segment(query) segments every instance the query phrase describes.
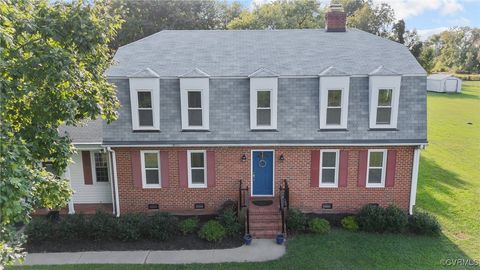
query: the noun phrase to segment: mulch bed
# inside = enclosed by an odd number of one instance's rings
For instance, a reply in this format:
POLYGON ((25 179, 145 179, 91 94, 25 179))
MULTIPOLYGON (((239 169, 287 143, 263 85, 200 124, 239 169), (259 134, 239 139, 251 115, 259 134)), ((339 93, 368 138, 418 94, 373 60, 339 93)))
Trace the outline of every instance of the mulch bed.
POLYGON ((37 243, 27 243, 25 247, 27 252, 35 253, 50 252, 69 252, 92 251, 121 251, 144 250, 182 250, 215 249, 223 249, 239 247, 244 243, 240 236, 236 237, 225 238, 221 242, 215 243, 210 242, 200 239, 197 235, 193 235, 182 236, 178 236, 173 239, 165 241, 142 240, 130 242, 124 242, 116 240, 112 240, 108 241, 104 240, 100 241, 84 240, 56 241, 45 241, 37 243))

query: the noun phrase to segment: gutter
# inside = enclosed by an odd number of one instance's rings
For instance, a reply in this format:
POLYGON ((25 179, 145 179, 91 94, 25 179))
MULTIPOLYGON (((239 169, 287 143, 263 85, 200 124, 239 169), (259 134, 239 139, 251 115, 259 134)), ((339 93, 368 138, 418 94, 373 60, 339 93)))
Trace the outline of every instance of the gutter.
POLYGON ((112 175, 113 173, 112 182, 112 196, 114 200, 114 213, 116 217, 119 217, 120 215, 119 194, 118 191, 118 182, 117 171, 116 158, 116 154, 114 150, 113 151, 109 145, 106 149, 110 154, 110 158, 112 165, 112 175))

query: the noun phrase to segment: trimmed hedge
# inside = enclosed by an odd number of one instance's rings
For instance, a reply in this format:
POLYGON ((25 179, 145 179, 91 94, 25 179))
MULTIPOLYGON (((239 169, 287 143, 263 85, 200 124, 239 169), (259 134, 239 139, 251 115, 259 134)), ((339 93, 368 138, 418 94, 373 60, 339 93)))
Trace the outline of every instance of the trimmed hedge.
POLYGON ((386 214, 385 209, 377 205, 369 204, 362 207, 357 217, 357 221, 359 226, 361 230, 368 232, 384 232, 386 228, 386 214))
POLYGON ((202 226, 202 227, 198 234, 200 238, 204 239, 211 242, 218 242, 222 240, 226 235, 226 231, 225 229, 219 221, 215 220, 210 220, 202 226))
POLYGON ((179 228, 183 235, 188 235, 186 234, 194 233, 197 229, 199 225, 199 221, 197 217, 193 217, 195 218, 188 218, 181 221, 179 225, 179 228))
POLYGON ((323 234, 328 233, 330 230, 330 226, 329 222, 325 219, 319 218, 312 218, 308 223, 308 227, 309 231, 314 233, 323 234))
POLYGON ((405 231, 408 223, 408 218, 407 214, 403 210, 396 206, 392 205, 389 205, 385 210, 385 220, 386 218, 385 229, 386 231, 394 233, 400 233, 405 231))
POLYGON ((432 215, 428 213, 424 212, 416 212, 408 218, 408 227, 410 232, 417 234, 423 234, 427 235, 438 236, 441 232, 441 227, 439 223, 436 218, 432 215))
POLYGON ((145 234, 149 236, 150 238, 158 240, 163 241, 171 239, 178 234, 179 222, 178 218, 168 213, 158 213, 149 218, 146 223, 145 230, 145 234))
POLYGON ((305 214, 300 211, 300 210, 292 208, 288 210, 287 217, 286 221, 287 229, 294 232, 300 232, 305 230, 305 226, 307 225, 307 218, 305 214))
POLYGON ((347 230, 353 232, 358 231, 359 227, 359 226, 356 220, 355 216, 346 216, 348 217, 344 217, 341 221, 342 227, 347 230))

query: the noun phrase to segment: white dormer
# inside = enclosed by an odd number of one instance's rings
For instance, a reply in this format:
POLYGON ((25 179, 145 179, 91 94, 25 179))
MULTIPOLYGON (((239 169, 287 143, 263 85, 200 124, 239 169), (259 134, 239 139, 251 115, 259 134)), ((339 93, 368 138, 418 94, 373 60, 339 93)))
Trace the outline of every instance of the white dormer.
POLYGON ((275 73, 265 68, 261 68, 249 75, 250 81, 250 126, 252 130, 272 130, 277 129, 277 109, 278 87, 278 74, 275 73))
POLYGON ((209 75, 198 68, 196 68, 191 71, 180 76, 181 115, 182 121, 182 130, 209 130, 209 75))
POLYGON ((159 75, 148 67, 129 76, 130 95, 132 119, 132 130, 160 130, 160 88, 159 75))
POLYGON ((332 66, 330 66, 319 74, 319 99, 320 129, 347 129, 349 98, 349 88, 350 78, 348 74, 332 66))
POLYGON ((369 73, 369 127, 372 129, 393 129, 397 128, 397 124, 399 104, 401 81, 401 75, 380 65, 378 68, 369 73))

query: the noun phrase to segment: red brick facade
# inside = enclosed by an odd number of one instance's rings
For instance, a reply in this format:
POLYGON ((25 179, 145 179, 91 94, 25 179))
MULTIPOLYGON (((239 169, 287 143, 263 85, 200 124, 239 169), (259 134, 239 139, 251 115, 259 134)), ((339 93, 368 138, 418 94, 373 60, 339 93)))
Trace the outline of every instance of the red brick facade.
POLYGON ((227 200, 238 200, 238 188, 240 179, 250 187, 251 171, 251 150, 258 150, 262 149, 275 150, 275 178, 274 193, 277 194, 282 179, 289 179, 291 207, 298 208, 306 212, 329 213, 347 213, 354 212, 364 205, 370 203, 377 203, 383 207, 393 203, 408 211, 414 151, 413 145, 404 147, 384 147, 380 149, 396 150, 396 161, 394 183, 393 187, 377 188, 358 187, 359 151, 368 149, 364 147, 339 147, 334 149, 348 150, 348 164, 347 187, 329 188, 311 187, 311 150, 328 149, 317 147, 274 147, 270 148, 250 147, 167 148, 158 148, 163 155, 168 152, 169 162, 169 173, 168 186, 157 189, 144 189, 134 186, 132 175, 132 165, 131 156, 134 151, 157 149, 155 148, 115 148, 117 165, 120 208, 121 213, 157 211, 147 209, 148 204, 159 204, 160 211, 166 211, 191 214, 196 213, 201 214, 214 212, 227 200), (206 188, 190 188, 180 187, 178 152, 193 149, 211 150, 215 151, 215 167, 216 173, 215 186, 206 188), (205 210, 194 210, 194 203, 205 203, 205 210), (333 209, 327 210, 321 207, 323 203, 333 203, 333 209), (248 157, 246 161, 240 160, 244 154, 248 157), (281 153, 285 157, 284 161, 279 160, 281 153))

